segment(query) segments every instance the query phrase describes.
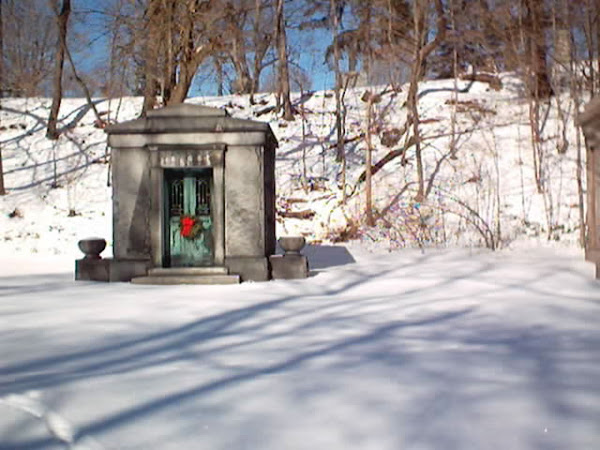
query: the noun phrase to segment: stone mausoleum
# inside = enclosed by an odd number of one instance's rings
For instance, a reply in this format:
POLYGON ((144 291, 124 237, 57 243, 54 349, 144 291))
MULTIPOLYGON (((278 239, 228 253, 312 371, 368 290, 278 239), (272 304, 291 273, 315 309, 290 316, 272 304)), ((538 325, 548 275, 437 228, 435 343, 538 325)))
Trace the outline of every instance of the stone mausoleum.
POLYGON ((236 282, 247 280, 260 281, 270 279, 269 257, 275 252, 275 153, 277 142, 269 125, 261 122, 232 118, 225 110, 189 104, 182 104, 149 111, 147 117, 109 126, 106 130, 112 154, 113 210, 113 258, 98 260, 87 258, 77 262, 76 275, 77 279, 99 279, 155 283, 188 282, 236 282))

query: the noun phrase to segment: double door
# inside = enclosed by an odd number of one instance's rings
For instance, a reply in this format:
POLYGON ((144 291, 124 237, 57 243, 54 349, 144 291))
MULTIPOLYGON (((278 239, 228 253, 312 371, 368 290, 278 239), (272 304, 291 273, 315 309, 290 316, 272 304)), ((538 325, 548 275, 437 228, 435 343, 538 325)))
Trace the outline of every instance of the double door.
POLYGON ((193 170, 165 170, 164 197, 165 201, 164 210, 164 241, 165 245, 163 259, 166 267, 190 267, 211 266, 214 262, 214 252, 213 223, 211 215, 211 203, 212 169, 195 169, 193 170))

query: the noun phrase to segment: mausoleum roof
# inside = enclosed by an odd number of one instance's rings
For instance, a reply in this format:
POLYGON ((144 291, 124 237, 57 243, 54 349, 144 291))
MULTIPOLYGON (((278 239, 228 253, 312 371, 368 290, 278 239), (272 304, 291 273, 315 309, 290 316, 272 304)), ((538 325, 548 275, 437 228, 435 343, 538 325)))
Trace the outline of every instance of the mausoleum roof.
POLYGON ((253 120, 233 118, 225 110, 206 106, 183 103, 149 111, 147 117, 119 123, 108 126, 105 130, 108 134, 139 134, 182 133, 213 133, 258 132, 264 132, 274 141, 276 146, 277 141, 268 123, 253 120))

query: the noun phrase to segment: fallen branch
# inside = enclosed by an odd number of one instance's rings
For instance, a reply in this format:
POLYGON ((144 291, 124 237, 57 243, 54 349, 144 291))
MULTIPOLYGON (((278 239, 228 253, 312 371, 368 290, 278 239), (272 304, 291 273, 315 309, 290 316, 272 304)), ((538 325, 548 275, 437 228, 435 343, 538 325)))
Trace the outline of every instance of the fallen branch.
POLYGON ((284 218, 307 219, 311 219, 316 215, 315 211, 311 210, 293 211, 281 210, 277 212, 279 216, 284 218))
MULTIPOLYGON (((399 156, 402 156, 415 142, 414 136, 411 136, 401 148, 393 150, 388 153, 380 160, 376 164, 372 166, 371 173, 373 175, 379 171, 387 164, 399 156)), ((444 133, 431 136, 421 137, 421 142, 446 137, 452 135, 452 133, 444 133)), ((357 181, 356 186, 353 192, 355 191, 359 184, 365 181, 366 177, 366 171, 362 172, 357 181)), ((469 129, 461 132, 461 134, 473 132, 475 129, 469 129)))
POLYGON ((265 114, 267 114, 275 110, 277 108, 274 106, 269 106, 267 107, 262 109, 256 112, 254 116, 259 117, 265 114))
MULTIPOLYGON (((365 137, 365 132, 361 133, 352 137, 346 138, 344 140, 344 144, 345 144, 357 141, 365 137)), ((328 149, 332 149, 337 147, 337 143, 333 143, 335 144, 331 144, 326 148, 328 149)))
POLYGON ((502 89, 502 83, 500 79, 497 75, 493 74, 485 73, 467 73, 459 75, 460 80, 471 81, 476 81, 481 82, 488 83, 492 89, 498 91, 502 89))
MULTIPOLYGON (((412 135, 405 144, 401 148, 388 152, 384 157, 371 167, 371 175, 375 174, 382 169, 385 165, 399 156, 403 155, 408 148, 415 144, 415 140, 412 135)), ((360 176, 357 182, 357 185, 365 181, 366 177, 366 169, 360 176)))

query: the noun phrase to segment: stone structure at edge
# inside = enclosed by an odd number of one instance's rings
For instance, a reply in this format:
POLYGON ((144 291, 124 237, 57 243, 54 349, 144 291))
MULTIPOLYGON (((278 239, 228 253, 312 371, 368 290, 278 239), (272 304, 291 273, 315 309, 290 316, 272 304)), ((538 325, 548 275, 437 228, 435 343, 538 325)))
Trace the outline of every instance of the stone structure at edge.
POLYGON ((600 279, 600 97, 596 97, 586 105, 584 112, 579 116, 578 121, 583 131, 587 144, 587 153, 586 157, 587 165, 587 228, 586 259, 596 264, 596 278, 600 279))

